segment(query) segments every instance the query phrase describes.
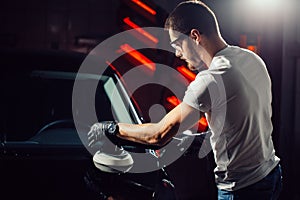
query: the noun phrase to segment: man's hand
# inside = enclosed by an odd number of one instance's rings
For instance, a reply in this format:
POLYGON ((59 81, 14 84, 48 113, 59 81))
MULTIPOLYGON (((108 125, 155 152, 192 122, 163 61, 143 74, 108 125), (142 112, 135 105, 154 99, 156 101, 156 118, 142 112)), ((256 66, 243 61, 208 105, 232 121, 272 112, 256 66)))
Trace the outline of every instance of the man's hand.
POLYGON ((118 124, 114 121, 102 121, 104 122, 95 123, 90 129, 90 130, 87 135, 88 137, 88 146, 91 147, 97 142, 101 140, 105 135, 109 135, 113 136, 117 135, 118 131, 118 124))

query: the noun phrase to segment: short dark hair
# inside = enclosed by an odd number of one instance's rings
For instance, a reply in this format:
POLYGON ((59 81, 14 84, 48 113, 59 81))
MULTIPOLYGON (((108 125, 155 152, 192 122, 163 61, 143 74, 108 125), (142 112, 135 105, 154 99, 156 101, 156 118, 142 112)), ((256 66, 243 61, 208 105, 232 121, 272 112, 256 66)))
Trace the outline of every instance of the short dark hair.
POLYGON ((215 15, 211 9, 201 1, 197 1, 193 0, 194 1, 186 1, 179 4, 177 6, 169 15, 170 16, 166 19, 165 26, 166 29, 171 29, 178 32, 185 33, 189 32, 193 28, 197 29, 200 33, 205 35, 208 37, 213 34, 220 34, 219 29, 218 23, 215 15))

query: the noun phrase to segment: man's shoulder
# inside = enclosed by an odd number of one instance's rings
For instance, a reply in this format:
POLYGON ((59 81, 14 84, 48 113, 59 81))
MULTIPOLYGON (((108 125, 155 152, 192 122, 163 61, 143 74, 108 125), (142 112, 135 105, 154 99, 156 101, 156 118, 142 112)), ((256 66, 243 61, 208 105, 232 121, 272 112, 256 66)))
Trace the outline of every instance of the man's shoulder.
POLYGON ((236 46, 228 46, 228 47, 221 51, 216 54, 213 59, 210 68, 210 70, 214 71, 216 70, 221 71, 226 70, 230 68, 235 64, 240 62, 241 60, 250 62, 252 60, 254 61, 261 60, 259 56, 253 52, 249 50, 236 46))
POLYGON ((229 57, 233 55, 236 56, 240 54, 254 54, 253 52, 249 50, 238 46, 228 45, 227 47, 216 53, 215 58, 222 57, 229 57))

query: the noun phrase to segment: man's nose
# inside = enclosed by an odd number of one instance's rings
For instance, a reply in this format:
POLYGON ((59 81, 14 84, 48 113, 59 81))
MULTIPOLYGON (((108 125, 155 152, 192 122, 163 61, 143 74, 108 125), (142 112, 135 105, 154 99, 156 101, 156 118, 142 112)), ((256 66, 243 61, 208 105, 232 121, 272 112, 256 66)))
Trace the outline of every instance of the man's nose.
POLYGON ((180 57, 179 58, 182 56, 182 52, 181 51, 176 49, 175 53, 176 57, 180 57))

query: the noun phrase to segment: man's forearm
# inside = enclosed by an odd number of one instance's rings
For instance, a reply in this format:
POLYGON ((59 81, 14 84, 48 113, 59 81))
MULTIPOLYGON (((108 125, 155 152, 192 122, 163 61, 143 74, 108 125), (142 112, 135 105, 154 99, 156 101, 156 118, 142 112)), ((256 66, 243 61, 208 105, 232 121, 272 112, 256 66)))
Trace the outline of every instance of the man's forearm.
POLYGON ((178 130, 177 125, 168 124, 161 121, 161 122, 157 123, 137 124, 129 124, 119 123, 119 133, 117 136, 121 138, 135 142, 146 144, 155 145, 160 146, 165 144, 176 134, 178 130))
POLYGON ((200 119, 200 112, 186 104, 182 103, 176 107, 167 114, 161 121, 157 123, 137 124, 131 124, 119 123, 119 133, 116 135, 121 138, 135 142, 160 146, 164 145, 169 141, 179 132, 183 131, 190 128, 192 126, 200 119))

